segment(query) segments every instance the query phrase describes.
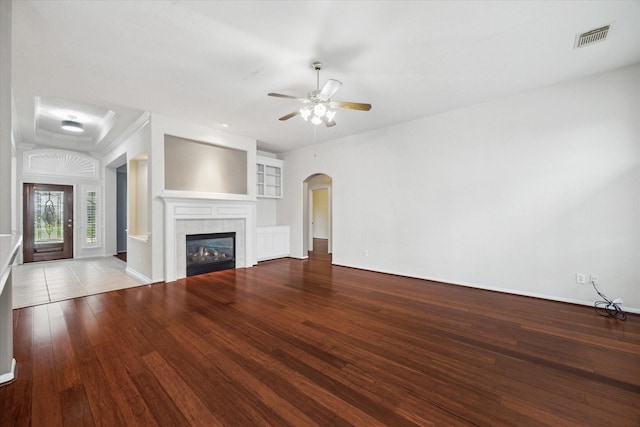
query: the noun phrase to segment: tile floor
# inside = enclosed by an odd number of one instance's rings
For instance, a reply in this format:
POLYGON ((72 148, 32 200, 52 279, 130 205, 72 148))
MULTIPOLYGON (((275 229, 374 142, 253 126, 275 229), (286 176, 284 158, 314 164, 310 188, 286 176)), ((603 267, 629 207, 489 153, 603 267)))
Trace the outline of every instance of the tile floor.
POLYGON ((13 268, 13 308, 20 308, 121 289, 139 286, 147 284, 125 273, 126 263, 115 257, 102 257, 96 258, 26 263, 13 268))

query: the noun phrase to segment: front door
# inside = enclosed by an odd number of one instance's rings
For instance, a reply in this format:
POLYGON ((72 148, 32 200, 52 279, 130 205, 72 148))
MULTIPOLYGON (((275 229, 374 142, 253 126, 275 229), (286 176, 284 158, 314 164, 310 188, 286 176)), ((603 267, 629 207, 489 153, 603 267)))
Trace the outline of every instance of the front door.
POLYGON ((25 183, 23 189, 24 211, 23 225, 24 229, 23 254, 23 262, 31 262, 73 258, 73 186, 25 183))

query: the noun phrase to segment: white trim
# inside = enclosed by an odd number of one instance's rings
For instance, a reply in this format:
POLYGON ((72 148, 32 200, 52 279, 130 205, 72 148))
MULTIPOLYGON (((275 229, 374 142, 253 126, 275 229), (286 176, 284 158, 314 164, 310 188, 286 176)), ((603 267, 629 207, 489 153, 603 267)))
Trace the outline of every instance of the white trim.
MULTIPOLYGON (((430 278, 415 276, 384 270, 372 270, 371 267, 364 267, 355 265, 351 265, 332 263, 333 265, 385 274, 422 280, 467 287, 503 293, 542 299, 546 300, 562 302, 593 307, 594 301, 589 301, 570 298, 567 298, 544 294, 499 287, 488 286, 465 282, 454 282, 446 279, 434 278, 430 278)), ((623 310, 626 312, 640 314, 640 308, 627 307, 623 306, 623 310)))
POLYGON ((178 199, 183 200, 187 199, 200 200, 223 200, 246 201, 256 201, 255 196, 250 196, 246 194, 220 193, 199 192, 193 191, 169 190, 164 190, 160 196, 161 198, 168 199, 178 199))
POLYGON ((12 266, 15 262, 16 258, 21 251, 21 247, 23 242, 23 238, 21 235, 7 234, 0 234, 0 237, 3 239, 1 253, 3 257, 0 261, 1 265, 0 276, 0 296, 4 291, 5 286, 8 281, 12 266), (8 244, 10 246, 4 246, 8 244))
POLYGON ((12 358, 11 368, 9 372, 4 374, 0 374, 0 384, 3 384, 11 381, 15 379, 16 377, 15 372, 16 374, 16 362, 15 358, 12 358))
POLYGON ((256 155, 256 198, 273 199, 280 199, 284 197, 284 160, 256 155), (279 195, 266 195, 267 178, 266 169, 267 166, 278 168, 280 169, 280 185, 279 187, 280 191, 279 195), (257 165, 264 165, 263 176, 263 194, 259 195, 257 191, 257 165))
MULTIPOLYGON (((102 197, 101 187, 97 185, 80 185, 80 193, 79 197, 80 201, 81 209, 79 221, 81 229, 80 243, 81 249, 94 249, 102 247, 102 231, 103 233, 102 214, 101 216, 103 202, 102 197), (87 241, 87 199, 88 201, 87 193, 95 191, 96 195, 95 225, 96 229, 96 243, 88 244, 87 241)), ((78 222, 76 218, 74 218, 74 222, 78 222)))
POLYGON ((128 139, 135 133, 144 127, 150 120, 150 113, 144 112, 120 135, 106 147, 99 151, 103 153, 108 153, 117 147, 122 143, 128 139))
POLYGON ((333 205, 332 196, 333 178, 331 184, 324 183, 316 185, 308 185, 308 201, 309 205, 308 210, 309 213, 308 218, 308 232, 309 246, 308 250, 313 250, 314 229, 313 224, 314 214, 313 195, 313 191, 326 189, 327 191, 328 204, 327 208, 328 210, 327 214, 328 228, 328 244, 327 250, 329 254, 332 254, 333 232, 333 222, 332 211, 333 205))
POLYGON ((129 275, 135 278, 140 281, 144 282, 144 284, 152 284, 152 280, 146 276, 140 273, 128 266, 125 268, 125 272, 129 275))
POLYGON ((73 151, 54 149, 37 149, 23 152, 23 175, 42 175, 96 179, 100 179, 100 162, 93 158, 73 151))
POLYGON ((171 197, 165 193, 162 197, 165 203, 164 258, 165 273, 164 278, 165 282, 171 282, 185 276, 186 272, 178 271, 178 253, 177 246, 178 238, 177 221, 182 220, 242 220, 244 224, 244 254, 237 253, 237 259, 236 268, 251 267, 257 263, 255 251, 256 241, 256 202, 252 200, 243 201, 237 200, 220 200, 193 198, 171 197))

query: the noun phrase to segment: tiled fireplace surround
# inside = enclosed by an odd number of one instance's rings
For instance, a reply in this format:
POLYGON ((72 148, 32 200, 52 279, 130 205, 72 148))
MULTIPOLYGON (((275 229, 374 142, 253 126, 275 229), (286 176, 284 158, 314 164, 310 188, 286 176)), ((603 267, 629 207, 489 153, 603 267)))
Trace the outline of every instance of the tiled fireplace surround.
POLYGON ((237 200, 219 200, 181 197, 164 197, 165 207, 165 281, 169 282, 186 277, 186 235, 231 232, 236 232, 236 268, 251 267, 256 263, 255 241, 256 219, 256 209, 255 202, 237 200))

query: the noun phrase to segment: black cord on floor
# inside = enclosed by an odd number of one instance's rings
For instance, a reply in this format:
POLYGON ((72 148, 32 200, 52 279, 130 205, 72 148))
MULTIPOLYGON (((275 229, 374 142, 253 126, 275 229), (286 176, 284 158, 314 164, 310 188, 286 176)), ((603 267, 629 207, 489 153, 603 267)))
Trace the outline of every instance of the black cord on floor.
POLYGON ((596 312, 600 315, 604 316, 613 317, 620 320, 626 320, 626 313, 621 309, 619 304, 609 299, 603 294, 599 291, 594 281, 591 282, 598 295, 604 299, 604 301, 596 301, 594 304, 594 308, 596 312))

